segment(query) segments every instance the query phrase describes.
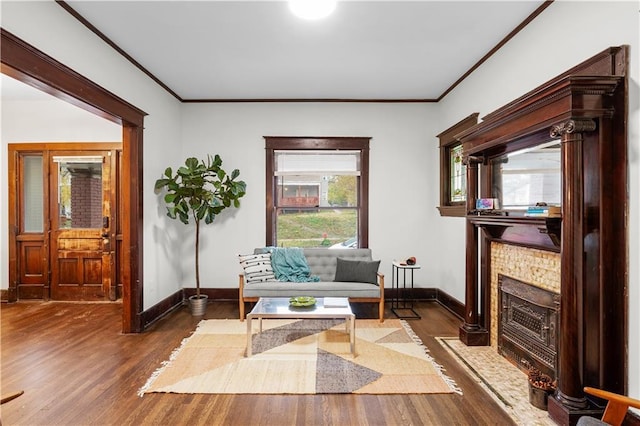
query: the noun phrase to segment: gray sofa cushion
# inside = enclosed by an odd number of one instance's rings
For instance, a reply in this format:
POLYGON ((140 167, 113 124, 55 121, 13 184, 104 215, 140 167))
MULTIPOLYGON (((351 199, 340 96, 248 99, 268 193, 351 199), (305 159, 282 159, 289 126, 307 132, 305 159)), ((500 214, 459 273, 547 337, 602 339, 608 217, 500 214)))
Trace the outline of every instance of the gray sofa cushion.
MULTIPOLYGON (((312 275, 320 277, 320 281, 334 281, 337 263, 335 258, 339 257, 345 259, 371 261, 372 257, 371 249, 367 248, 345 249, 309 248, 304 248, 303 250, 312 275)), ((266 252, 265 248, 255 248, 253 253, 258 254, 266 252)))
POLYGON ((324 281, 316 282, 305 282, 299 283, 272 281, 270 282, 257 282, 249 284, 245 284, 243 293, 244 297, 287 297, 302 296, 325 297, 350 297, 375 298, 380 297, 380 289, 377 284, 346 282, 324 281))
POLYGON ((311 274, 319 276, 321 281, 327 282, 335 280, 335 276, 337 263, 336 259, 339 257, 345 259, 371 261, 372 257, 371 249, 367 248, 347 249, 308 248, 304 248, 304 253, 308 264, 311 270, 311 274))
POLYGON ((377 274, 380 262, 379 260, 375 261, 354 260, 344 259, 339 257, 336 259, 337 263, 336 270, 335 281, 350 282, 362 282, 375 284, 377 281, 377 274))

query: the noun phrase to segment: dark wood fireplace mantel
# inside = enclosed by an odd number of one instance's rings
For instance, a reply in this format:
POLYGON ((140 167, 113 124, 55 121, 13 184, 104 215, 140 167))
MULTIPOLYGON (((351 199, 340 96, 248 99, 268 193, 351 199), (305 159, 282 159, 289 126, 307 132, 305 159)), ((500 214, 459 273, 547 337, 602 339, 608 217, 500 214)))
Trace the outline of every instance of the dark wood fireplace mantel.
POLYGON ((559 424, 574 424, 578 416, 594 407, 582 391, 585 385, 624 394, 627 386, 627 272, 626 191, 627 169, 627 94, 628 46, 609 48, 485 117, 481 122, 455 136, 463 145, 464 160, 467 167, 467 212, 474 212, 476 198, 495 198, 490 163, 506 153, 535 146, 553 139, 560 139, 562 187, 561 217, 552 219, 497 215, 478 216, 469 214, 466 221, 466 267, 465 320, 460 329, 460 339, 468 345, 488 345, 490 324, 490 307, 489 288, 491 276, 490 248, 493 241, 559 252, 561 266, 557 374, 558 389, 549 402, 549 416, 559 424))
POLYGON ((490 216, 485 216, 469 215, 467 218, 474 226, 482 228, 487 235, 491 240, 521 246, 546 250, 560 252, 562 218, 558 217, 550 217, 546 218, 530 217, 490 216))

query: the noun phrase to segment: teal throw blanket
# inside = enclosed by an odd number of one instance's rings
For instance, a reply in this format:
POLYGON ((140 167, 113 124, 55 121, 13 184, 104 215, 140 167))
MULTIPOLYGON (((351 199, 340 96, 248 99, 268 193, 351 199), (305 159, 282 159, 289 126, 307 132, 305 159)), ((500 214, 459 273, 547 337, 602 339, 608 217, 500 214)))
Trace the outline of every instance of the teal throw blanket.
POLYGON ((273 271, 276 279, 280 281, 299 282, 317 282, 320 280, 318 276, 311 276, 311 272, 303 252, 302 248, 291 248, 271 247, 267 250, 271 252, 271 262, 273 271))

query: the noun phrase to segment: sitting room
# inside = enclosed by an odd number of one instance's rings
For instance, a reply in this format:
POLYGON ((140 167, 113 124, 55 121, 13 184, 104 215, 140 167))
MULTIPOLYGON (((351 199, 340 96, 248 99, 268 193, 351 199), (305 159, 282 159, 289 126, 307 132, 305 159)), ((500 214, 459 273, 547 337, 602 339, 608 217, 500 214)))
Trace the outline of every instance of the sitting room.
POLYGON ((570 1, 440 2, 323 1, 325 17, 298 16, 297 1, 99 2, 67 1, 1 2, 2 169, 5 177, 0 219, 1 417, 6 424, 548 424, 571 425, 603 418, 610 424, 640 424, 639 241, 640 221, 639 2, 570 1), (622 400, 619 408, 604 408, 613 396, 622 400))

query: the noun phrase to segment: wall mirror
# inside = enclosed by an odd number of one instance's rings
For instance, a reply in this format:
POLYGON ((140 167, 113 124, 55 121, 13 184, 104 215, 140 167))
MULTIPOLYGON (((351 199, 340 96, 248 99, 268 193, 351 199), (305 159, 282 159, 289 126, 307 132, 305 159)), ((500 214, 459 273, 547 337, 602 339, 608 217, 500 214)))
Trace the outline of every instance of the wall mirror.
POLYGON ((495 157, 490 160, 493 197, 498 199, 502 210, 525 210, 530 206, 534 206, 538 203, 560 206, 562 201, 561 148, 560 139, 556 139, 495 157))

